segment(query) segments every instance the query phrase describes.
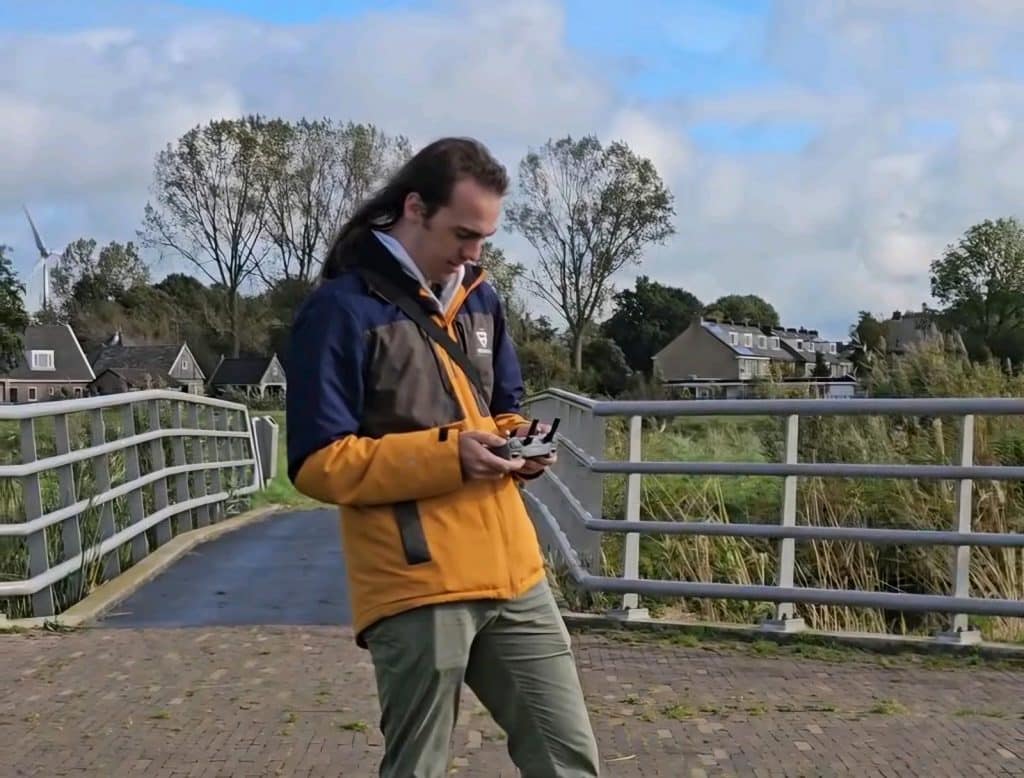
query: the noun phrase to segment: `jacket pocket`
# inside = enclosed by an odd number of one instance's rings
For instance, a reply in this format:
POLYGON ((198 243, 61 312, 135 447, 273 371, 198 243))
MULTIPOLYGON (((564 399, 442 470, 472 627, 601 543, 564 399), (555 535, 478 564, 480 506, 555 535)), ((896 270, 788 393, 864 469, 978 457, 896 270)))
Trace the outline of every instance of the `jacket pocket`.
POLYGON ((421 564, 432 561, 432 556, 426 539, 417 501, 405 501, 394 505, 394 512, 407 564, 414 565, 421 564))

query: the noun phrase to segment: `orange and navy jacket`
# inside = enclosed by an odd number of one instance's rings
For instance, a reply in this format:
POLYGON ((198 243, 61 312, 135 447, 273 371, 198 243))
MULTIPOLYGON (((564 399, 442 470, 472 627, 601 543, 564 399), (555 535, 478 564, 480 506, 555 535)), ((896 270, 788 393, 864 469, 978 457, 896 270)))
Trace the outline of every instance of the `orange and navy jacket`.
POLYGON ((467 264, 464 280, 443 316, 427 302, 428 294, 369 232, 351 248, 352 266, 315 289, 297 311, 291 335, 287 405, 288 476, 302 494, 340 507, 340 525, 357 643, 366 646, 360 634, 376 621, 414 607, 450 601, 516 597, 544 579, 544 565, 537 536, 520 494, 519 477, 464 481, 458 442, 463 430, 484 430, 502 435, 525 423, 519 405, 523 391, 521 372, 498 297, 480 268, 467 264), (482 376, 487 394, 483 397, 449 355, 357 271, 361 262, 406 288, 465 350, 482 376))

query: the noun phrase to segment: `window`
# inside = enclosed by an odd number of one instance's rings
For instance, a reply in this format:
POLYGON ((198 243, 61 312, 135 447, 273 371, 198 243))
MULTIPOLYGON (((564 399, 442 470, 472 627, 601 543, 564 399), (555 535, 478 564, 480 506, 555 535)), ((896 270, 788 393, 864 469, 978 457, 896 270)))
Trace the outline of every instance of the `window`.
POLYGON ((187 358, 183 357, 181 361, 181 369, 184 370, 189 370, 189 361, 187 358))
POLYGON ((738 335, 736 332, 729 332, 729 338, 730 344, 734 346, 739 344, 738 335))
POLYGON ((31 368, 34 370, 54 370, 54 352, 51 350, 31 350, 31 368))
POLYGON ((764 335, 758 335, 758 346, 761 350, 767 348, 767 337, 764 335))
POLYGON ((780 338, 774 335, 771 339, 771 348, 774 350, 778 350, 780 347, 780 338))
POLYGON ((801 351, 799 350, 803 350, 803 343, 801 340, 797 340, 796 343, 796 350, 801 351))
POLYGON ((29 386, 28 389, 28 399, 31 401, 35 401, 37 398, 37 391, 35 386, 29 386))
POLYGON ((744 333, 744 345, 748 347, 753 346, 753 337, 751 333, 744 333))
POLYGON ((834 354, 838 353, 837 352, 837 347, 835 343, 830 343, 829 346, 829 353, 834 354))

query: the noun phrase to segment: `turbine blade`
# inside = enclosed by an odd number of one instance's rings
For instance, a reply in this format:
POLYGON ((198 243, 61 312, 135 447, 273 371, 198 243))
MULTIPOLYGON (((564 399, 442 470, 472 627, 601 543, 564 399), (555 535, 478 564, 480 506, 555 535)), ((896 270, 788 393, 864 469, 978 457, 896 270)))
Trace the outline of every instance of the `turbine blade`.
POLYGON ((23 205, 23 209, 30 225, 36 245, 40 253, 44 260, 49 254, 42 240, 26 206, 23 205))

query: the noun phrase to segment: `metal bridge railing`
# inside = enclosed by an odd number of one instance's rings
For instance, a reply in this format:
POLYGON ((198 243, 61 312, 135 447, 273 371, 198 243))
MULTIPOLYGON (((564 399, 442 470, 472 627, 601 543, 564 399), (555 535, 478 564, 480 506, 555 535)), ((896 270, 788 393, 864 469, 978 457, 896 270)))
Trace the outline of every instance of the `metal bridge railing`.
POLYGON ((1024 416, 1024 400, 1003 398, 701 400, 663 401, 599 401, 554 388, 528 398, 528 414, 544 420, 560 416, 559 438, 563 454, 544 478, 531 482, 525 495, 543 535, 564 559, 574 584, 584 590, 623 594, 621 615, 627 618, 646 617, 646 611, 638 606, 640 595, 761 601, 775 603, 775 617, 761 626, 772 631, 799 631, 806 625, 794 614, 795 603, 889 609, 893 611, 951 613, 951 627, 937 636, 940 640, 965 643, 980 641, 980 633, 968 627, 969 615, 1024 617, 1024 600, 970 597, 971 547, 1024 547, 1024 533, 975 532, 972 528, 972 492, 974 479, 1010 481, 1024 479, 1024 467, 976 465, 974 459, 975 416, 1024 416), (862 527, 797 526, 797 484, 800 477, 947 479, 956 481, 954 530, 879 529, 862 527), (882 415, 960 417, 959 448, 955 465, 803 463, 798 460, 798 438, 801 416, 882 415), (855 541, 873 544, 943 545, 952 547, 953 592, 929 594, 794 587, 795 542, 812 539, 855 541), (641 521, 641 477, 656 474, 779 476, 785 479, 779 524, 753 524, 700 521, 641 521), (785 418, 784 458, 780 463, 644 462, 641 447, 642 417, 721 416, 768 416, 785 418), (640 579, 640 536, 651 534, 760 538, 779 540, 775 586, 640 579), (625 519, 603 519, 601 474, 628 474, 625 519), (622 578, 603 576, 598 569, 601 532, 625 533, 622 578), (612 416, 629 418, 628 462, 605 460, 605 420, 612 416))
POLYGON ((123 561, 133 565, 180 532, 221 520, 230 502, 263 488, 263 479, 247 406, 221 400, 167 390, 149 390, 99 397, 21 405, 0 405, 0 603, 6 602, 7 615, 30 602, 30 615, 23 611, 14 615, 52 616, 86 594, 86 570, 95 583, 120 575, 123 561))

